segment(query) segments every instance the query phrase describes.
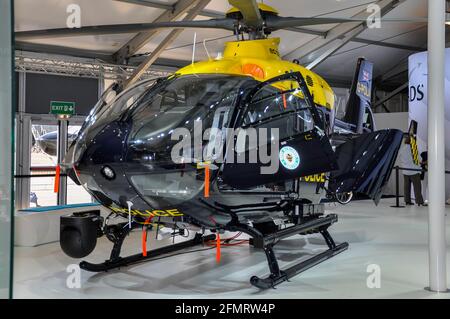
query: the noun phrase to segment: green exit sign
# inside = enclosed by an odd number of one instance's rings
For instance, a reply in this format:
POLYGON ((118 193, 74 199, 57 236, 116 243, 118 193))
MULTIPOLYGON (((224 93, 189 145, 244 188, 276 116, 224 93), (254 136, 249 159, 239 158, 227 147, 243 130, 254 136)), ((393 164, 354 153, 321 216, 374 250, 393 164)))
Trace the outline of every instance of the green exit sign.
POLYGON ((74 115, 75 113, 75 102, 52 101, 51 101, 50 104, 50 112, 51 114, 60 115, 74 115))

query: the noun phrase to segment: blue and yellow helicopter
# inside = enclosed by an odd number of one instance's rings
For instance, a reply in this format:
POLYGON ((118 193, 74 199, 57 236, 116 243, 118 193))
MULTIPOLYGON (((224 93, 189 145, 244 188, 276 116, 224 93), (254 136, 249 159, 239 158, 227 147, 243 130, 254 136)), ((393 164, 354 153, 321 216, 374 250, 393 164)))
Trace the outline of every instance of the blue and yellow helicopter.
MULTIPOLYGON (((253 248, 263 250, 267 257, 270 273, 267 278, 252 277, 250 283, 262 289, 273 287, 307 269, 347 249, 348 243, 336 244, 327 229, 337 221, 337 215, 325 213, 322 201, 327 194, 364 194, 378 202, 390 175, 402 138, 402 132, 394 129, 376 130, 370 107, 372 65, 362 58, 358 62, 346 109, 341 118, 336 117, 335 96, 331 87, 322 77, 294 62, 281 60, 278 48, 281 39, 270 37, 271 32, 288 27, 354 21, 349 19, 280 17, 273 7, 250 0, 229 0, 232 7, 223 19, 154 23, 134 25, 136 31, 164 28, 220 28, 234 32, 238 40, 226 43, 221 57, 188 65, 166 78, 144 80, 126 89, 118 85, 111 86, 94 108, 71 146, 66 159, 67 173, 115 216, 124 217, 123 223, 112 225, 97 214, 83 213, 61 218, 61 248, 73 258, 83 258, 92 252, 99 236, 105 236, 114 243, 110 259, 100 264, 81 262, 81 268, 90 271, 104 271, 152 259, 157 256, 213 241, 219 247, 230 242, 219 238, 224 231, 246 233, 253 248), (186 235, 189 230, 197 233, 193 238, 162 248, 126 257, 119 256, 123 241, 133 229, 143 228, 143 243, 147 240, 146 229, 150 226, 172 228, 172 234, 186 235), (285 269, 279 267, 273 246, 284 238, 315 233, 322 234, 328 247, 325 251, 285 269), (256 144, 251 145, 251 132, 265 132, 256 136, 256 144), (266 173, 272 163, 277 168, 266 173), (233 134, 218 134, 225 131, 233 134)), ((74 35, 90 34, 99 27, 85 27, 71 30, 74 35)), ((107 28, 109 33, 119 32, 120 25, 107 28)))

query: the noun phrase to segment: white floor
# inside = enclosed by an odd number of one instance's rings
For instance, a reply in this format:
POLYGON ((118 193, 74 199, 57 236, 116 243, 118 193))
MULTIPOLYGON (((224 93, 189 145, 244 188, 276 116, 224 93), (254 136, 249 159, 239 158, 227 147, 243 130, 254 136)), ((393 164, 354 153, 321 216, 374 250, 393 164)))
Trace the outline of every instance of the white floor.
MULTIPOLYGON (((81 288, 67 288, 66 281, 69 275, 66 271, 68 265, 79 262, 64 255, 56 243, 30 248, 15 248, 15 274, 14 298, 450 298, 450 294, 434 294, 423 289, 428 284, 427 207, 411 207, 400 209, 391 208, 393 200, 382 200, 378 208, 369 201, 358 201, 346 206, 327 205, 327 211, 339 214, 340 221, 329 229, 337 242, 347 241, 350 245, 349 250, 301 274, 273 289, 260 291, 249 285, 249 278, 253 275, 266 276, 268 271, 264 253, 245 246, 222 249, 222 262, 216 265, 214 250, 191 253, 98 274, 81 271, 81 288), (379 265, 381 272, 381 288, 367 288, 367 267, 373 264, 379 265)), ((296 237, 279 244, 276 251, 283 266, 300 257, 319 251, 323 248, 323 240, 316 236, 312 236, 306 240, 296 237)), ((111 245, 106 239, 102 238, 93 254, 86 259, 90 261, 102 261, 107 258, 111 245)), ((124 254, 137 253, 140 248, 140 233, 135 233, 126 242, 124 254)), ((447 238, 450 239, 450 221, 447 219, 447 238)), ((157 245, 153 239, 148 245, 157 245)), ((448 264, 450 269, 450 254, 448 254, 448 264)), ((445 212, 450 213, 450 205, 445 212)))

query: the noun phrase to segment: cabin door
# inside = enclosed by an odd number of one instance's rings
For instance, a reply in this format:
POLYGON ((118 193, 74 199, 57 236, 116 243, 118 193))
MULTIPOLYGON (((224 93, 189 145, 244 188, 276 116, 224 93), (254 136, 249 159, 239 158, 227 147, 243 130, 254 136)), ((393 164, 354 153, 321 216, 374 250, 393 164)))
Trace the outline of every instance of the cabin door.
POLYGON ((228 143, 222 177, 223 181, 231 187, 243 189, 291 180, 310 175, 327 172, 337 168, 336 158, 324 129, 322 119, 319 115, 301 73, 297 72, 283 75, 262 83, 253 89, 247 96, 242 105, 243 109, 236 129, 233 133, 233 139, 227 138, 235 143, 228 143))

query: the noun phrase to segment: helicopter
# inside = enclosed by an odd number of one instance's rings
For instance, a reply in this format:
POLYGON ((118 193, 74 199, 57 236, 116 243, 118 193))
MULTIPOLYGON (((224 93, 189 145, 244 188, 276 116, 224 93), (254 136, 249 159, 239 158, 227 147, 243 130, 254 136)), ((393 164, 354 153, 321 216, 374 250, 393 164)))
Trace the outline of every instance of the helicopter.
MULTIPOLYGON (((56 131, 51 131, 40 136, 35 139, 33 135, 33 139, 41 151, 48 155, 48 156, 55 157, 57 156, 57 144, 58 132, 56 131)), ((75 140, 78 133, 77 131, 73 132, 69 132, 67 137, 68 139, 68 143, 71 144, 75 140)))
MULTIPOLYGON (((225 43, 223 54, 217 58, 190 64, 165 78, 147 79, 125 88, 119 83, 111 86, 92 110, 69 149, 64 164, 67 173, 78 185, 82 185, 96 200, 111 211, 110 216, 124 217, 123 223, 111 224, 97 212, 76 213, 61 218, 60 244, 63 251, 72 258, 85 258, 95 249, 98 237, 105 236, 113 243, 110 259, 98 264, 82 261, 79 266, 86 271, 100 272, 150 260, 154 257, 215 241, 218 251, 227 241, 219 239, 224 232, 239 232, 249 236, 249 244, 265 252, 270 273, 266 278, 252 276, 249 283, 260 289, 272 288, 306 270, 346 250, 349 243, 335 243, 328 229, 339 220, 336 214, 327 214, 321 201, 327 194, 364 194, 378 203, 391 172, 402 140, 402 132, 395 129, 377 130, 370 107, 373 65, 361 57, 358 61, 344 117, 336 117, 334 91, 322 77, 294 62, 282 60, 278 49, 280 38, 270 38, 270 32, 287 27, 353 21, 348 19, 280 17, 276 9, 253 0, 229 0, 232 7, 223 19, 142 24, 136 25, 136 31, 156 28, 221 28, 234 32, 238 40, 225 43), (279 266, 274 247, 280 240, 297 235, 305 236, 319 233, 324 239, 327 247, 324 251, 284 269, 279 266), (189 230, 196 235, 191 239, 150 251, 146 250, 146 235, 148 227, 171 229, 173 235, 185 235, 189 230), (123 242, 132 230, 143 228, 142 253, 124 257, 120 255, 123 242)), ((89 34, 99 27, 84 27, 69 31, 76 35, 89 34)), ((120 32, 120 26, 109 27, 104 32, 120 32)), ((26 31, 21 36, 32 35, 33 31, 26 31)))

